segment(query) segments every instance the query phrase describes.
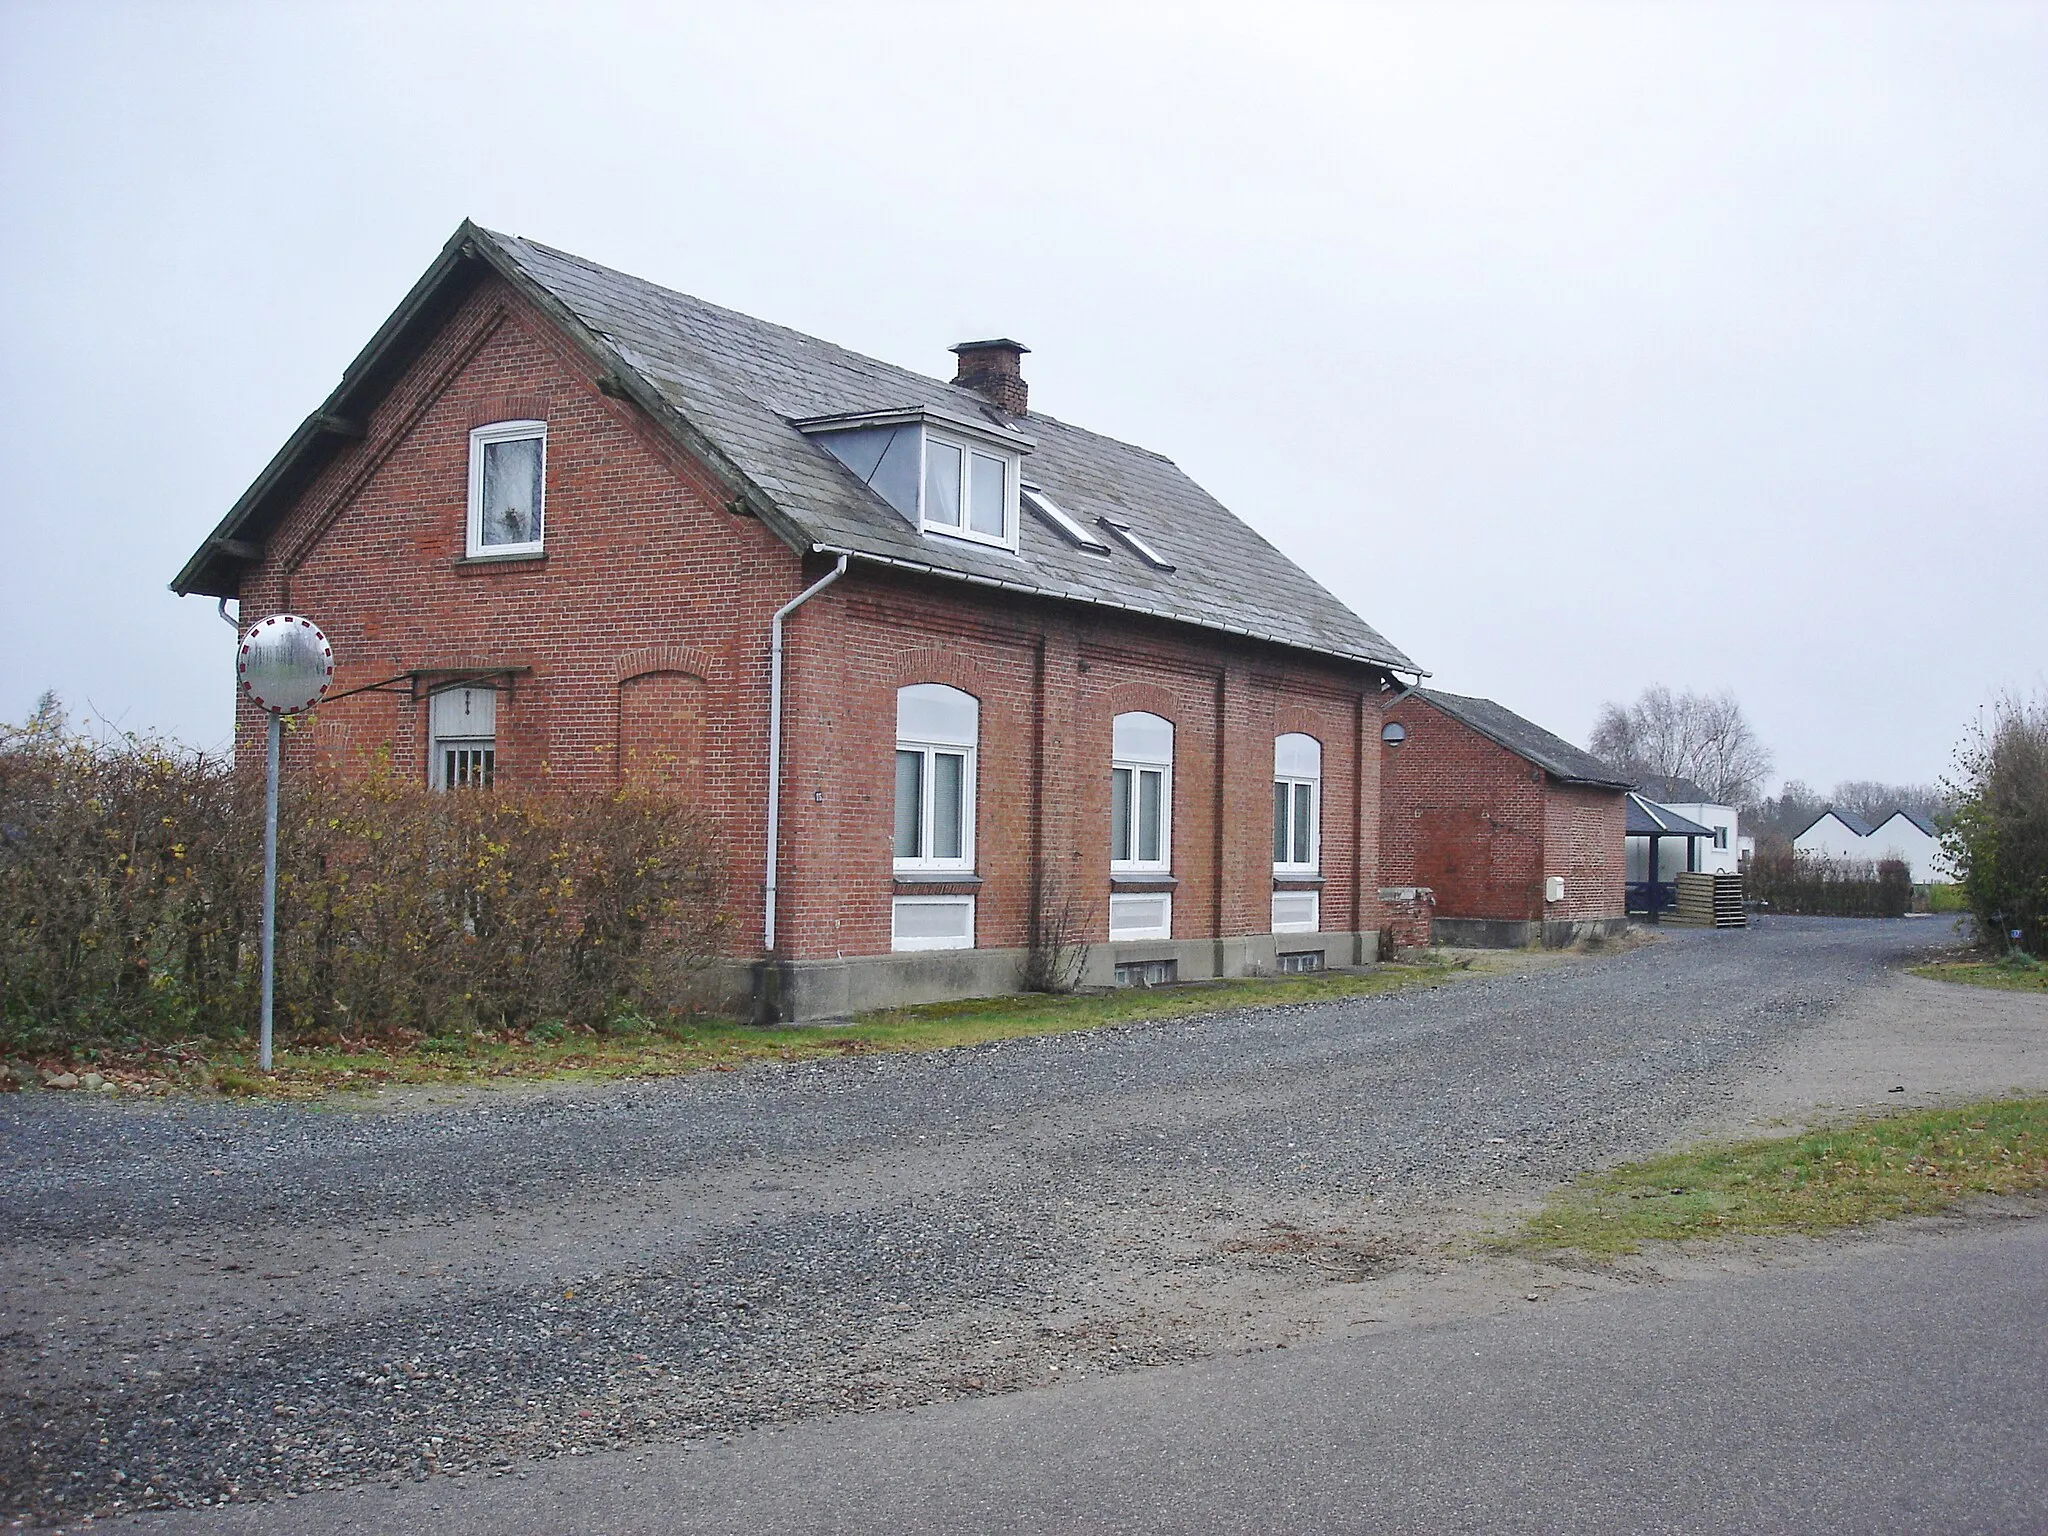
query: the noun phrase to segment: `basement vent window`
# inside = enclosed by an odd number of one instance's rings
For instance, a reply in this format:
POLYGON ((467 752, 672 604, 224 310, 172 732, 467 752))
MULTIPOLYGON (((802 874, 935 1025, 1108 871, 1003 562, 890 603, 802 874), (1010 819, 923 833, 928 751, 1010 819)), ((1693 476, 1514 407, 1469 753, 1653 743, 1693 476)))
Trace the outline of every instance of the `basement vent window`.
POLYGON ((1283 974, 1302 974, 1320 972, 1326 970, 1325 951, 1282 953, 1277 956, 1277 970, 1283 974))
POLYGON ((1024 505, 1049 524, 1073 545, 1090 552, 1106 555, 1110 553, 1110 547, 1105 541, 1082 526, 1074 517, 1059 506, 1041 489, 1026 484, 1021 493, 1024 505))
POLYGON ((1114 967, 1115 984, 1119 987, 1147 988, 1172 984, 1177 981, 1177 960, 1173 959, 1154 960, 1120 963, 1114 967))
POLYGON ((1287 891, 1274 893, 1272 897, 1272 931, 1276 933, 1314 933, 1320 931, 1320 895, 1313 891, 1287 891))
POLYGON ((1171 895, 1166 893, 1112 894, 1109 909, 1109 937, 1114 941, 1137 939, 1163 939, 1171 937, 1171 895))
POLYGON ((1097 519, 1098 524, 1110 532, 1149 565, 1161 571, 1171 572, 1176 569, 1175 564, 1160 553, 1138 534, 1123 520, 1104 516, 1097 519))
POLYGON ((896 952, 971 949, 975 947, 975 899, 970 896, 935 896, 931 897, 897 897, 892 904, 892 949, 896 952))

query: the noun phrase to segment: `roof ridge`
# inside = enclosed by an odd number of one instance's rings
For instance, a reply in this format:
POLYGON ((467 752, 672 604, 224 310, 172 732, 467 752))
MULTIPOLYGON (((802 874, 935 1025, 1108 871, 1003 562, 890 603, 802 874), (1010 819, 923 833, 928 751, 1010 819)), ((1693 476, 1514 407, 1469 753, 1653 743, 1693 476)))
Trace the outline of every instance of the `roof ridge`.
MULTIPOLYGON (((526 246, 554 257, 713 311, 722 316, 828 350, 840 356, 907 375, 972 397, 977 406, 990 403, 969 387, 888 359, 866 353, 789 325, 760 317, 693 293, 678 289, 523 235, 513 235, 477 225, 478 231, 496 240, 526 246)), ((1098 442, 1112 444, 1179 468, 1176 459, 1149 446, 1090 428, 1042 410, 1033 409, 1010 419, 1045 423, 1098 442)))

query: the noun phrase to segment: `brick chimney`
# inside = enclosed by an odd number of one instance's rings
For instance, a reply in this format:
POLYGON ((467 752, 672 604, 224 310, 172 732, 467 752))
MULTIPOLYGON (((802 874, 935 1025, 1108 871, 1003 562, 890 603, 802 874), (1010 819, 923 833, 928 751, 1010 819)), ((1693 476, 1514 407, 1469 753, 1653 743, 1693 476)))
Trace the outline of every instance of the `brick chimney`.
POLYGON ((959 359, 953 383, 975 389, 1009 416, 1024 416, 1028 408, 1028 387, 1021 374, 1021 356, 1030 349, 1013 340, 999 338, 958 344, 950 349, 959 359))

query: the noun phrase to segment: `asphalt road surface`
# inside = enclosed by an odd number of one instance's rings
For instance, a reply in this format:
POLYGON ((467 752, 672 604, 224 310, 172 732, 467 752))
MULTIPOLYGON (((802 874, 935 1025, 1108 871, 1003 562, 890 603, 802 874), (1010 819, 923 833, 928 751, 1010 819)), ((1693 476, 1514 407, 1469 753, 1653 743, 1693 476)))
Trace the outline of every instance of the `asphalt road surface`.
POLYGON ((1855 1242, 1824 1261, 1357 1341, 1232 1357, 1062 1388, 878 1416, 849 1416, 715 1446, 556 1459, 519 1478, 444 1480, 313 1496, 280 1506, 136 1518, 150 1536, 265 1536, 333 1531, 501 1536, 553 1533, 1069 1532, 1912 1533, 2048 1531, 2048 1220, 2036 1218, 1935 1240, 1855 1242))
POLYGON ((535 1459, 678 1441, 1129 1373, 1312 1334, 1302 1319, 1333 1292, 1377 1293, 1409 1270, 1444 1212, 1515 1199, 1711 1120, 1764 1065, 1819 1033, 1917 946, 1945 937, 1931 924, 1779 920, 1744 933, 1688 933, 1640 950, 1401 994, 934 1053, 794 1065, 572 1092, 496 1093, 384 1112, 200 1103, 116 1104, 45 1092, 0 1097, 0 1509, 53 1520, 87 1509, 210 1504, 463 1472, 509 1476, 535 1459))

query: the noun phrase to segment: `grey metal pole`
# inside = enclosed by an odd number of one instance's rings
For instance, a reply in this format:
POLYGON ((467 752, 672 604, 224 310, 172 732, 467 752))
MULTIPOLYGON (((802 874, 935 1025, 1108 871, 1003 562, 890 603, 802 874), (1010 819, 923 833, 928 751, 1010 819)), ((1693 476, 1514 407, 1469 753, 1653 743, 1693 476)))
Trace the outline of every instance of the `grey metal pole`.
POLYGON ((278 813, 281 739, 281 713, 272 710, 268 714, 264 848, 264 871, 261 946, 261 1004, 259 1066, 264 1073, 272 1070, 275 923, 278 813))

